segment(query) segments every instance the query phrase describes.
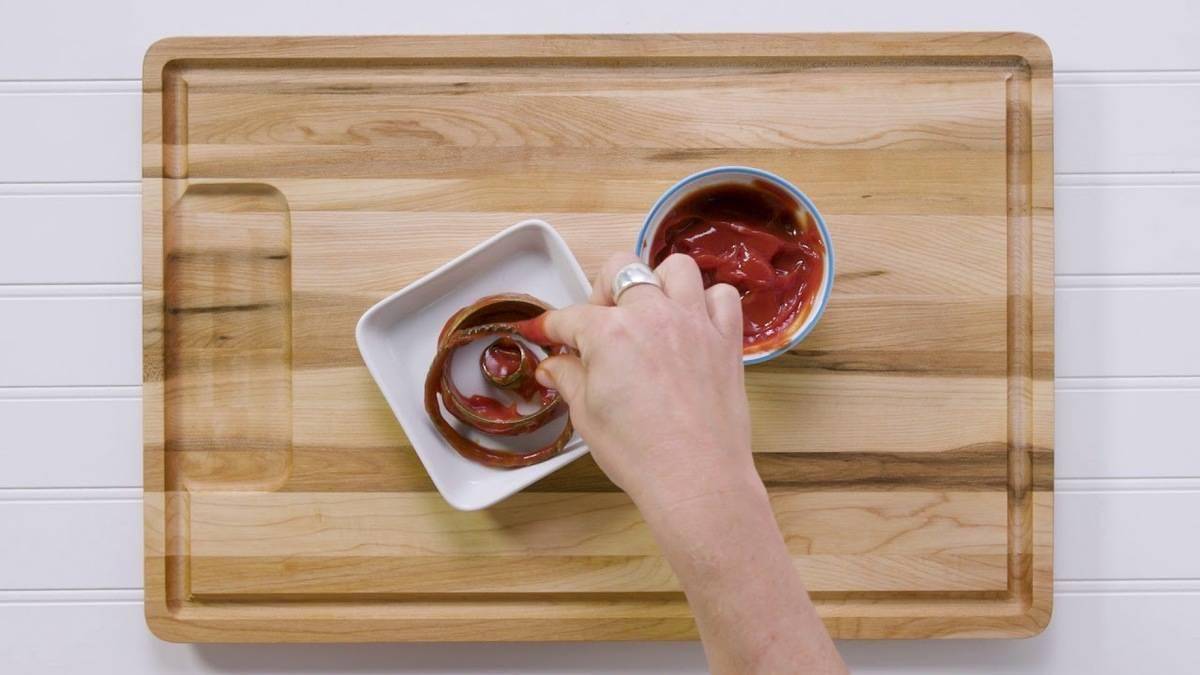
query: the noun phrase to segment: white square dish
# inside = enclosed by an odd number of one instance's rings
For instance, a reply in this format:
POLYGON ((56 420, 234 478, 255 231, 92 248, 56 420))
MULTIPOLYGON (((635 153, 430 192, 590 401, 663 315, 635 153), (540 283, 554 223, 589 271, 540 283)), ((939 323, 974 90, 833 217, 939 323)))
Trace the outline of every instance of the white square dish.
POLYGON ((375 304, 362 315, 356 327, 356 342, 364 361, 437 489, 451 506, 461 510, 476 510, 492 505, 582 456, 588 449, 576 435, 561 454, 542 463, 515 469, 491 468, 464 458, 442 438, 427 416, 423 405, 425 376, 435 353, 438 333, 453 313, 487 295, 512 292, 530 294, 557 308, 587 301, 591 287, 581 267, 557 232, 543 220, 526 220, 507 228, 419 280, 375 304))

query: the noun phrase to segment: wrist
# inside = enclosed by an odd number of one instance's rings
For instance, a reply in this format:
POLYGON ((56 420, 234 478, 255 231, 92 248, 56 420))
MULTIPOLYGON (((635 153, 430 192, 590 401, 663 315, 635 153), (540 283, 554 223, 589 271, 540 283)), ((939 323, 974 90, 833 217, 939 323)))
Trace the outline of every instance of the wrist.
POLYGON ((699 538, 706 530, 720 527, 720 523, 732 516, 738 517, 754 513, 772 514, 766 490, 747 452, 747 461, 731 462, 715 467, 688 466, 692 470, 665 475, 660 473, 653 477, 654 484, 643 484, 628 493, 651 528, 664 534, 675 532, 699 538))
POLYGON ((721 486, 680 499, 639 502, 638 506, 652 534, 690 599, 698 589, 705 588, 712 592, 744 592, 751 581, 747 579, 747 569, 770 571, 768 577, 774 578, 792 566, 765 488, 751 468, 750 475, 726 476, 721 486))

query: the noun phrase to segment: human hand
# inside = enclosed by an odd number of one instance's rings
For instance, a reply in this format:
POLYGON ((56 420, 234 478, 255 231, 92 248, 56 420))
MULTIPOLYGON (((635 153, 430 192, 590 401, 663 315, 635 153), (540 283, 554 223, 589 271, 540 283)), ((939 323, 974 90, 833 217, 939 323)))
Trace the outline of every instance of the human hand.
POLYGON ((611 294, 612 279, 622 267, 637 260, 632 254, 612 256, 595 279, 591 302, 545 313, 541 325, 550 341, 569 345, 579 351, 579 356, 557 356, 544 360, 536 373, 541 384, 557 388, 569 406, 571 420, 605 473, 640 505, 667 508, 677 503, 744 489, 762 491, 751 457, 749 413, 743 378, 741 302, 735 288, 721 283, 704 290, 699 269, 690 256, 670 255, 656 270, 664 288, 644 284, 626 289, 615 306, 611 294))
POLYGON ((611 297, 612 278, 635 257, 621 254, 610 259, 596 279, 590 303, 547 312, 539 317, 544 340, 577 348, 579 356, 554 356, 543 361, 536 374, 544 386, 556 387, 569 405, 571 419, 604 472, 633 498, 676 574, 693 609, 713 672, 847 672, 805 590, 777 526, 764 487, 755 470, 751 454, 749 410, 743 382, 741 301, 737 290, 721 283, 704 290, 698 266, 690 257, 677 254, 666 258, 656 271, 664 288, 644 285, 627 288, 615 307, 611 297))

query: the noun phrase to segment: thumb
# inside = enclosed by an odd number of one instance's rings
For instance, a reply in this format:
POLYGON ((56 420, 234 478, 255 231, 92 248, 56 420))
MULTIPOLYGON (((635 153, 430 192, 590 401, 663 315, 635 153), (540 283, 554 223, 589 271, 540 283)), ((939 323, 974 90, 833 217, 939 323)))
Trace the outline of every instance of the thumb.
POLYGON ((586 373, 579 356, 571 354, 549 357, 540 364, 535 374, 537 381, 544 386, 558 390, 568 405, 573 406, 582 398, 586 373))

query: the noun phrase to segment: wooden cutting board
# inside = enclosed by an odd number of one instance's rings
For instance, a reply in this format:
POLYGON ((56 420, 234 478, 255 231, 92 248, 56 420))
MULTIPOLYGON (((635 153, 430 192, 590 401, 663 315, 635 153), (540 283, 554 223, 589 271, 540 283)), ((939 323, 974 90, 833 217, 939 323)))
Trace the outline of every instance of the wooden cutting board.
POLYGON ((747 164, 779 173, 806 190, 827 219, 839 258, 833 299, 818 329, 791 354, 747 371, 757 464, 794 558, 834 636, 845 638, 1009 637, 1035 634, 1048 623, 1052 600, 1053 276, 1051 62, 1046 44, 1027 34, 949 34, 573 36, 169 39, 150 48, 144 70, 144 213, 145 607, 153 632, 176 641, 561 640, 693 638, 696 630, 678 585, 631 502, 586 458, 485 512, 457 513, 435 491, 356 352, 354 323, 367 307, 516 220, 539 216, 558 228, 590 274, 610 252, 631 249, 644 212, 665 188, 688 173, 718 164, 747 164))

